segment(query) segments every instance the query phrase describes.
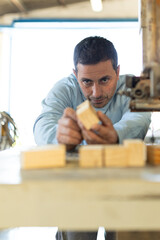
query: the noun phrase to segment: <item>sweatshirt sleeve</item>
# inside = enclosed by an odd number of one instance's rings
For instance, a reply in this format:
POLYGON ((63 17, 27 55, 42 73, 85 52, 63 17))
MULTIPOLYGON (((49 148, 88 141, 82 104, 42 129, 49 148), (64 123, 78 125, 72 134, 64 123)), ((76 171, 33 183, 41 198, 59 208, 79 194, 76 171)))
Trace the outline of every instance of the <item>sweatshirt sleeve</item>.
POLYGON ((114 127, 117 132, 119 139, 119 143, 123 143, 123 140, 126 139, 131 139, 138 138, 143 140, 145 137, 149 127, 151 120, 151 113, 149 112, 133 112, 127 111, 123 116, 121 120, 118 122, 114 124, 114 127))
POLYGON ((70 88, 68 84, 67 86, 67 81, 64 80, 59 82, 52 88, 47 96, 42 102, 42 113, 38 116, 33 127, 34 138, 37 145, 53 144, 57 144, 56 134, 58 125, 58 121, 61 117, 63 115, 64 109, 68 107, 72 107, 73 108, 72 102, 73 95, 72 88, 70 88))

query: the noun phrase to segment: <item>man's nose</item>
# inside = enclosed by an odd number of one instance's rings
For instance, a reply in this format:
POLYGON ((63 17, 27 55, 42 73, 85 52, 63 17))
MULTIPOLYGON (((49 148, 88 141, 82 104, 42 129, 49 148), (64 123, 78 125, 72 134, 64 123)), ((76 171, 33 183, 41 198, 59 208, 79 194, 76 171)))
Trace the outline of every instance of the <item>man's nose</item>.
POLYGON ((102 92, 101 87, 98 83, 95 83, 92 88, 92 95, 94 98, 98 98, 98 97, 102 96, 102 92))

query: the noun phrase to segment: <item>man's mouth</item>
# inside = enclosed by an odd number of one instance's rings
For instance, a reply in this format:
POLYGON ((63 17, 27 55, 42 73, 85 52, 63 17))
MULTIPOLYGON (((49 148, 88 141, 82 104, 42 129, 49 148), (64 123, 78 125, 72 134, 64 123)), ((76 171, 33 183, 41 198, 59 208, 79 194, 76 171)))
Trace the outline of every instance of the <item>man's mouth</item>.
POLYGON ((103 103, 103 100, 93 100, 92 103, 95 104, 99 104, 103 103))
POLYGON ((105 100, 107 98, 102 98, 98 99, 91 99, 89 100, 93 103, 91 104, 102 104, 105 100))

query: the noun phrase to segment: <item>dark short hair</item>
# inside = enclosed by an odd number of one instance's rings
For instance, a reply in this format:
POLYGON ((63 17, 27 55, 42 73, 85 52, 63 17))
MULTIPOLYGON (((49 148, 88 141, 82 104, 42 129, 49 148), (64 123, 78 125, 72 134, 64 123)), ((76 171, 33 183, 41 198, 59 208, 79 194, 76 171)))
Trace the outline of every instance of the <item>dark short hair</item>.
POLYGON ((117 71, 118 58, 116 49, 115 48, 112 42, 102 37, 96 36, 92 36, 94 37, 88 37, 79 42, 75 47, 74 52, 73 61, 74 59, 74 64, 76 72, 77 72, 77 64, 80 63, 84 65, 95 64, 96 64, 102 61, 111 60, 112 64, 114 70, 117 71))

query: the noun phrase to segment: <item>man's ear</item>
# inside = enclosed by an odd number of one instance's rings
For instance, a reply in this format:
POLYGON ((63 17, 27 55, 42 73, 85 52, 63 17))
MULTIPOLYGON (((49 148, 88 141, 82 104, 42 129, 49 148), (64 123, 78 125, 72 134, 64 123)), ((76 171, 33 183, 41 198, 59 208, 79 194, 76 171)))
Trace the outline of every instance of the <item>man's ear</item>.
POLYGON ((118 65, 117 68, 117 73, 116 71, 117 75, 117 79, 119 79, 120 69, 120 65, 118 65))
POLYGON ((76 77, 77 79, 77 74, 75 69, 73 69, 73 73, 76 77))

